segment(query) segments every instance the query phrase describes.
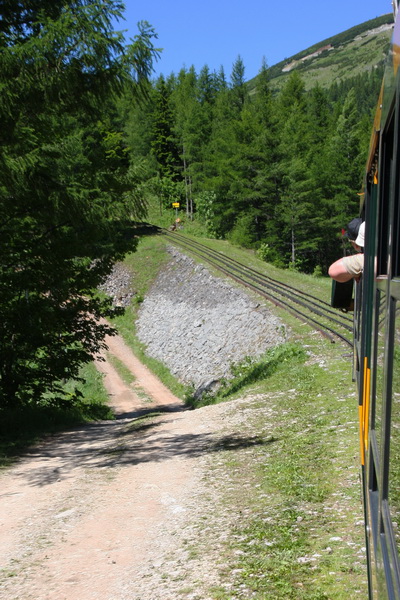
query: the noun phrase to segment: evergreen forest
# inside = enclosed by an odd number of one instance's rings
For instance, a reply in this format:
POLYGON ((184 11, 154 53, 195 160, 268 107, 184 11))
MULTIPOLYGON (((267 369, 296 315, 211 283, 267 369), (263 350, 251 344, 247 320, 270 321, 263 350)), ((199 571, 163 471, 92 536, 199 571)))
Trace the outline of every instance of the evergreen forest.
POLYGON ((239 56, 228 73, 211 71, 206 64, 198 74, 193 67, 155 78, 154 65, 159 56, 157 34, 149 23, 139 22, 137 35, 129 43, 114 25, 123 17, 123 4, 116 0, 2 0, 0 7, 0 201, 2 214, 0 256, 0 408, 35 402, 77 401, 65 393, 63 381, 78 377, 80 367, 102 348, 109 326, 101 319, 116 312, 109 299, 97 291, 115 263, 134 250, 135 238, 130 234, 132 223, 147 219, 147 202, 158 202, 161 213, 179 201, 183 221, 199 221, 210 237, 225 238, 240 246, 257 250, 264 260, 281 267, 322 274, 341 251, 340 231, 357 213, 372 119, 382 76, 382 64, 370 72, 325 88, 317 86, 307 92, 299 74, 294 70, 279 93, 272 93, 267 63, 262 61, 255 85, 247 86, 244 61, 239 56))
POLYGON ((307 92, 299 72, 293 70, 279 94, 271 90, 268 66, 263 62, 254 87, 250 91, 245 79, 245 66, 239 55, 228 77, 222 70, 212 73, 206 64, 198 74, 193 67, 167 77, 161 76, 149 84, 149 99, 146 104, 133 106, 126 94, 121 100, 120 107, 127 141, 132 157, 143 165, 148 190, 166 210, 178 201, 185 219, 200 220, 206 227, 208 236, 228 239, 239 246, 258 250, 265 260, 283 268, 294 268, 304 272, 326 274, 330 263, 340 252, 341 230, 358 212, 373 117, 383 72, 383 65, 368 72, 324 88, 317 85, 307 92))

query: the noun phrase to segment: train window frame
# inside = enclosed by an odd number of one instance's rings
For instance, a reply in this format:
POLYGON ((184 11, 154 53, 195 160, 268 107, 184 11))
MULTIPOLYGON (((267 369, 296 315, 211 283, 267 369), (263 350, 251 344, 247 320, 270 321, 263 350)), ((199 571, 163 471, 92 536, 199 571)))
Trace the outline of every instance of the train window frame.
MULTIPOLYGON (((391 248, 392 267, 391 268, 391 279, 400 282, 400 236, 397 234, 400 230, 400 172, 399 172, 394 185, 395 185, 393 200, 392 225, 390 244, 391 248)), ((400 130, 397 135, 400 136, 400 130)))
MULTIPOLYGON (((391 126, 394 117, 394 130, 393 159, 392 164, 396 165, 393 170, 388 197, 388 222, 390 225, 386 234, 386 239, 388 259, 388 277, 392 280, 400 278, 400 242, 398 234, 400 223, 400 171, 396 167, 399 162, 400 150, 399 146, 400 132, 400 77, 396 77, 396 82, 394 86, 394 90, 393 98, 388 116, 391 126)), ((391 285, 391 292, 395 288, 391 285)))
MULTIPOLYGON (((400 171, 395 169, 393 176, 393 181, 391 182, 390 207, 390 222, 392 225, 389 234, 389 246, 388 248, 391 261, 390 266, 390 278, 400 279, 400 243, 399 236, 395 234, 399 233, 400 223, 400 171)), ((393 151, 395 162, 398 165, 400 151, 399 147, 400 129, 400 78, 397 78, 396 92, 395 97, 395 147, 393 151)))
POLYGON ((393 203, 394 201, 393 216, 392 239, 392 278, 397 279, 398 282, 400 282, 400 236, 395 234, 400 231, 400 197, 399 190, 400 172, 398 178, 396 182, 396 188, 393 203))
POLYGON ((393 186, 396 147, 394 141, 396 126, 397 102, 393 101, 390 111, 388 112, 387 125, 381 135, 380 143, 381 147, 380 151, 382 156, 380 182, 380 188, 378 198, 377 248, 376 277, 380 279, 386 279, 389 271, 388 258, 389 252, 389 238, 387 229, 385 226, 389 219, 391 201, 393 186))

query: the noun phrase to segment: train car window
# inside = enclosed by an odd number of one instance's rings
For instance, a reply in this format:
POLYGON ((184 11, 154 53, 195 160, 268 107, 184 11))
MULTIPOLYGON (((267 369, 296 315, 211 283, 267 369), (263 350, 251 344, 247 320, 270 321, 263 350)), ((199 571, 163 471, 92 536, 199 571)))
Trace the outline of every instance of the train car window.
POLYGON ((394 202, 393 234, 393 249, 392 253, 393 259, 392 276, 398 278, 400 277, 400 241, 399 237, 400 225, 400 205, 399 192, 400 182, 396 180, 396 186, 394 202))
POLYGON ((399 305, 396 308, 396 324, 394 334, 393 369, 392 386, 391 425, 390 448, 389 481, 389 504, 395 540, 398 551, 400 551, 400 316, 399 305))
POLYGON ((383 165, 383 174, 381 178, 381 186, 379 202, 378 244, 377 253, 378 251, 377 262, 377 276, 388 275, 388 229, 387 227, 389 219, 389 201, 391 189, 391 185, 394 162, 394 158, 393 154, 394 150, 393 140, 394 136, 394 116, 393 114, 389 125, 382 139, 383 165))
POLYGON ((382 431, 382 410, 385 380, 384 374, 385 362, 386 320, 385 316, 386 298, 386 294, 380 290, 377 290, 377 302, 376 323, 376 328, 377 334, 375 340, 376 345, 375 352, 376 362, 374 387, 375 388, 373 396, 375 400, 374 401, 372 420, 372 426, 375 431, 376 440, 379 448, 381 445, 382 431))

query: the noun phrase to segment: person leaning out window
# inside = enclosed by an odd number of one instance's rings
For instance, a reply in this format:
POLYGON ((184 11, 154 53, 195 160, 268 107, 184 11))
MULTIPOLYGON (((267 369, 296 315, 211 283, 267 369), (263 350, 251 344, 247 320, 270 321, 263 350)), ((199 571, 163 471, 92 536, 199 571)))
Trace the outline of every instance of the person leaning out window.
POLYGON ((359 226, 358 234, 355 240, 350 240, 350 242, 358 253, 341 258, 334 262, 329 268, 328 273, 331 278, 342 283, 346 282, 352 279, 359 279, 362 273, 364 265, 364 256, 363 251, 364 247, 364 243, 365 221, 359 226))

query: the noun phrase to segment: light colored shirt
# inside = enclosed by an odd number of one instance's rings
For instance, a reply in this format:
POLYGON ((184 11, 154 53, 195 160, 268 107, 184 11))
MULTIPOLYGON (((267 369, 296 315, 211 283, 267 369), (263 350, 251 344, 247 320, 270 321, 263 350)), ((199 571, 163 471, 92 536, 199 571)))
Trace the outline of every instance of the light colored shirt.
POLYGON ((364 255, 361 253, 355 255, 347 256, 342 259, 345 268, 347 272, 353 277, 357 277, 362 274, 364 263, 364 255))

